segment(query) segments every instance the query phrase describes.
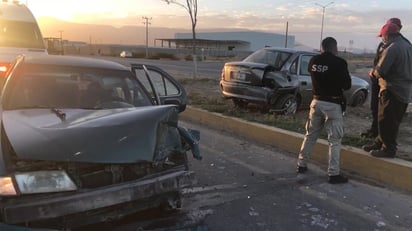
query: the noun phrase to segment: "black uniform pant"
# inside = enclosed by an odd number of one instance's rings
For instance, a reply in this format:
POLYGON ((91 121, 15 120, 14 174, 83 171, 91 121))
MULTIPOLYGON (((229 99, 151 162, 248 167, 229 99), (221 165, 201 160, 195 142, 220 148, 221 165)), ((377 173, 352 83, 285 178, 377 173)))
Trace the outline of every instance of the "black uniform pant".
POLYGON ((374 77, 371 78, 371 104, 372 122, 370 130, 371 134, 372 132, 373 137, 376 137, 378 134, 378 114, 379 96, 379 92, 380 86, 379 88, 378 80, 374 77))
POLYGON ((408 103, 404 103, 398 100, 393 94, 386 90, 385 90, 380 93, 379 99, 378 112, 378 131, 379 133, 375 140, 375 142, 382 145, 382 147, 388 154, 395 155, 397 148, 397 142, 396 142, 399 130, 400 124, 405 113, 407 108, 408 103))

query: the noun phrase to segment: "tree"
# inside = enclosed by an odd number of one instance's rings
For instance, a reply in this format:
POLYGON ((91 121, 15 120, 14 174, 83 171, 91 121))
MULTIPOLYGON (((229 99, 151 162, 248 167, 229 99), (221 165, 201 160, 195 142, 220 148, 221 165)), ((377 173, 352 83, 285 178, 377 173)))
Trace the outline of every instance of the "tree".
POLYGON ((194 78, 196 77, 197 73, 197 66, 196 45, 196 35, 197 15, 197 9, 198 7, 197 0, 186 0, 186 4, 183 3, 177 0, 162 0, 169 4, 175 4, 182 7, 187 10, 189 14, 191 19, 192 39, 192 54, 194 65, 194 78))

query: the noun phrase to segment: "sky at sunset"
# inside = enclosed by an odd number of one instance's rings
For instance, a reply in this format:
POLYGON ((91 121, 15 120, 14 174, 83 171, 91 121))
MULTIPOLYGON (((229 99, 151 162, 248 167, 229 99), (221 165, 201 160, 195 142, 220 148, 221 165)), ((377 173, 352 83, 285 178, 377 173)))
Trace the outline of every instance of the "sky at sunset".
MULTIPOLYGON (((198 21, 197 30, 214 28, 233 30, 247 29, 275 33, 285 33, 287 21, 289 35, 295 35, 296 41, 312 47, 318 47, 321 29, 322 12, 325 8, 323 36, 334 36, 343 47, 351 46, 361 49, 374 49, 379 40, 376 35, 386 20, 392 17, 401 18, 403 26, 402 33, 407 37, 412 39, 412 7, 411 0, 399 0, 395 1, 379 0, 341 0, 333 1, 315 0, 229 0, 198 0, 198 21)), ((81 23, 110 25, 115 27, 132 26, 142 26, 143 22, 142 17, 150 17, 150 27, 164 27, 190 30, 191 23, 188 13, 183 7, 173 4, 169 5, 161 0, 26 0, 25 2, 37 18, 47 16, 70 22, 81 23)), ((185 0, 179 0, 185 4, 185 0)))

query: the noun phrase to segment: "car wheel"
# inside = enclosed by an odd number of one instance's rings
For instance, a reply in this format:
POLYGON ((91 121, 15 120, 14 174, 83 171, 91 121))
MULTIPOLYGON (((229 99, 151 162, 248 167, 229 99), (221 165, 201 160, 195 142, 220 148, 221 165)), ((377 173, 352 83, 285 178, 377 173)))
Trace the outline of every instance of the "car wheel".
POLYGON ((248 104, 248 102, 242 99, 234 98, 233 97, 232 101, 235 106, 235 107, 242 108, 246 108, 248 104))
POLYGON ((296 113, 298 106, 297 100, 295 96, 291 94, 286 94, 288 95, 281 96, 277 101, 274 108, 278 113, 278 114, 287 115, 292 115, 296 113))
POLYGON ((365 103, 367 96, 365 92, 363 91, 359 91, 355 93, 352 98, 353 99, 351 104, 350 106, 354 107, 363 105, 365 103))

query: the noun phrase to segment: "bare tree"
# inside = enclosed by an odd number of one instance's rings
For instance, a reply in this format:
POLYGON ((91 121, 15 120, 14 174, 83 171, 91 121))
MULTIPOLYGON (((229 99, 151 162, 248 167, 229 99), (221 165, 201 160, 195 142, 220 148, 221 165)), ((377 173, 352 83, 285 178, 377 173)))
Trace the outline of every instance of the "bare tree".
POLYGON ((197 15, 197 11, 198 7, 197 0, 186 0, 186 4, 182 3, 181 1, 175 0, 162 0, 169 4, 175 4, 182 7, 187 10, 189 14, 191 19, 192 39, 192 54, 194 65, 194 79, 197 75, 197 65, 196 46, 196 35, 197 15))

